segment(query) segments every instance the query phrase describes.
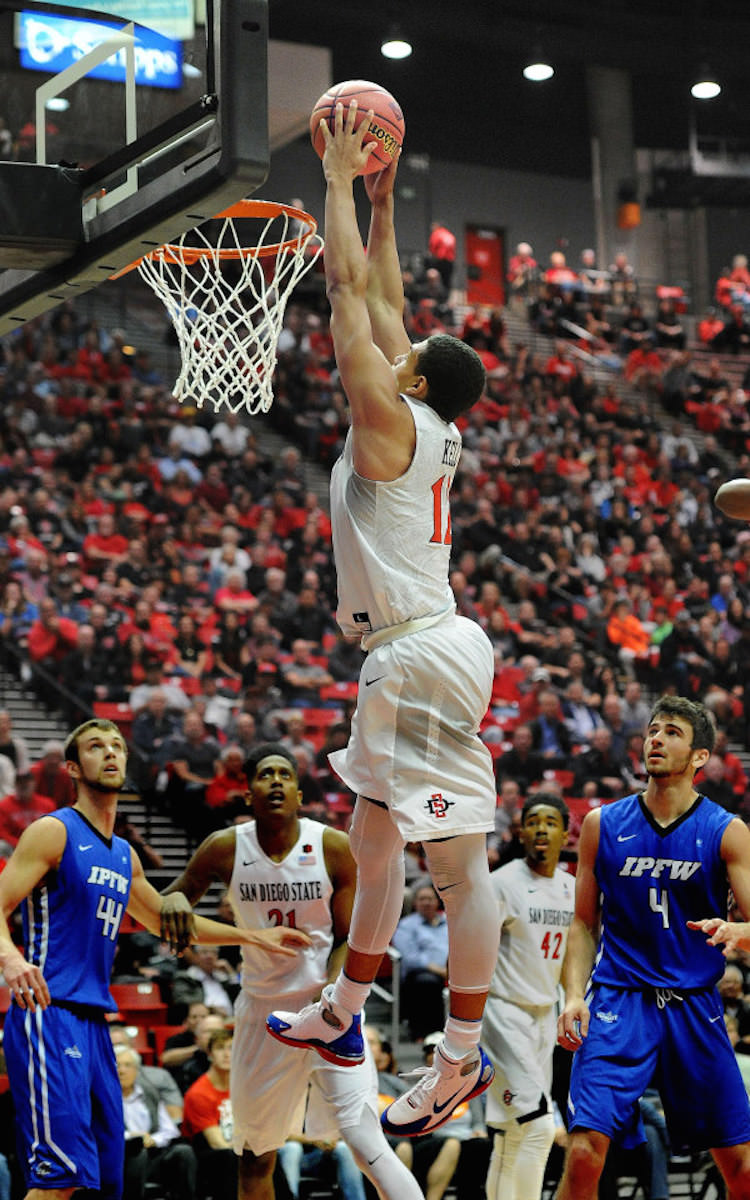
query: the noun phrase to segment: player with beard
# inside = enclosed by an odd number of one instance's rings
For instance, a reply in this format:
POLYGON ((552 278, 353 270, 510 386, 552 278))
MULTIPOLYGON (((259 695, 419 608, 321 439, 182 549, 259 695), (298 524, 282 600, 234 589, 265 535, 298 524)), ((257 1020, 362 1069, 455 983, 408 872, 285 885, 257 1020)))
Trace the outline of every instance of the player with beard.
POLYGON ((645 790, 587 814, 581 828, 575 909, 562 976, 566 1001, 558 1026, 559 1043, 575 1052, 569 1095, 569 1149, 557 1200, 593 1200, 610 1141, 629 1147, 645 1140, 637 1103, 649 1084, 659 1088, 672 1145, 710 1150, 733 1200, 750 1197, 750 1105, 724 1024, 722 1003, 715 986, 726 965, 718 942, 729 940, 726 922, 729 887, 745 920, 750 914, 750 833, 744 823, 696 791, 692 780, 713 749, 715 732, 712 715, 699 703, 667 695, 654 705, 643 748, 648 780, 645 790), (584 997, 590 973, 591 993, 584 997))
MULTIPOLYGON (((13 998, 4 1027, 3 1045, 14 1104, 20 1157, 28 1188, 27 1200, 43 1197, 65 1200, 78 1188, 95 1189, 104 1200, 117 1200, 122 1193, 124 1154, 122 1096, 105 1013, 117 1010, 108 988, 118 929, 126 911, 153 933, 160 933, 162 899, 147 880, 134 849, 113 833, 119 792, 125 780, 128 753, 121 732, 111 721, 93 719, 77 727, 64 742, 65 761, 77 792, 74 805, 38 819, 23 833, 0 879, 0 967, 13 998), (24 955, 12 942, 7 918, 23 902, 24 955)), ((297 948, 310 944, 305 933, 287 929, 256 931, 239 930, 190 914, 198 939, 213 944, 252 942, 283 957, 297 958, 297 948)), ((177 947, 182 944, 182 914, 161 931, 177 947)))

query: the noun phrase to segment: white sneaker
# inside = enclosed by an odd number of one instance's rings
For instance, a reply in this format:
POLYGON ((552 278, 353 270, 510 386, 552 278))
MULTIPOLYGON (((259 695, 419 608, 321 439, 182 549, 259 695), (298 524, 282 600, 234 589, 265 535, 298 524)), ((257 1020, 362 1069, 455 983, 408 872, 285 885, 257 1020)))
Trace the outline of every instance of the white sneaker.
POLYGON ((446 1122, 458 1106, 489 1088, 495 1073, 493 1066, 480 1046, 460 1060, 452 1060, 444 1051, 442 1045, 437 1045, 432 1066, 416 1068, 411 1074, 420 1076, 419 1082, 386 1108, 381 1117, 381 1124, 386 1132, 398 1137, 412 1137, 431 1132, 446 1122))
POLYGON ((329 984, 323 991, 321 999, 318 1003, 307 1006, 298 1012, 274 1011, 266 1019, 266 1031, 283 1043, 303 1049, 313 1049, 327 1061, 343 1066, 358 1065, 364 1061, 364 1042, 361 1030, 361 1014, 355 1014, 349 1025, 345 1026, 335 1013, 329 998, 332 988, 329 984))

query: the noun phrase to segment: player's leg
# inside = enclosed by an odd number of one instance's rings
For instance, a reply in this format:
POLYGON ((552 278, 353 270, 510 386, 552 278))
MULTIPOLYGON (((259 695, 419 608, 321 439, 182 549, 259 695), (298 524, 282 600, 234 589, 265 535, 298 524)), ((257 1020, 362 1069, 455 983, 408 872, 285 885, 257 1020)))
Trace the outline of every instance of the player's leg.
POLYGON ((482 832, 425 843, 425 851, 435 887, 444 902, 449 933, 450 983, 450 1012, 445 1028, 445 1040, 436 1048, 433 1064, 411 1089, 387 1107, 382 1118, 384 1128, 393 1135, 414 1136, 430 1131, 444 1123, 459 1104, 484 1091, 492 1081, 494 1069, 479 1043, 482 1014, 498 952, 499 932, 496 903, 490 882, 486 854, 486 837, 482 832))
POLYGON ((239 1200, 274 1200, 273 1174, 276 1160, 276 1150, 269 1151, 256 1156, 252 1151, 245 1149, 239 1159, 238 1170, 238 1192, 239 1200))
POLYGON ((450 1016, 446 1031, 446 1049, 456 1057, 466 1053, 479 1042, 479 1028, 490 983, 497 959, 500 932, 497 917, 497 902, 491 885, 486 852, 486 836, 481 832, 425 843, 424 850, 435 887, 444 905, 448 927, 450 971, 450 1016))
POLYGON ((482 1027, 482 1043, 495 1069, 495 1077, 486 1095, 486 1118, 488 1126, 498 1132, 494 1139, 487 1186, 487 1200, 536 1200, 541 1194, 544 1173, 554 1135, 554 1122, 551 1111, 552 1057, 556 1034, 555 1009, 528 1011, 493 994, 487 1000, 482 1027))
POLYGON ((308 1136, 314 1139, 330 1136, 330 1129, 338 1129, 342 1140, 347 1144, 358 1168, 373 1184, 382 1200, 422 1200, 422 1193, 409 1168, 393 1149, 386 1138, 378 1119, 377 1072, 368 1046, 366 1061, 355 1068, 331 1066, 317 1059, 312 1071, 306 1114, 305 1127, 308 1136))
POLYGON ((325 988, 321 1002, 307 1007, 298 1013, 282 1010, 272 1012, 267 1021, 267 1029, 278 1040, 297 1047, 314 1049, 328 1061, 344 1066, 360 1063, 364 1056, 359 1014, 366 1000, 402 911, 405 879, 403 852, 404 842, 385 806, 358 796, 349 836, 353 855, 357 863, 357 884, 344 968, 333 985, 325 988))
POLYGON ((594 1130, 577 1129, 570 1135, 563 1176, 557 1194, 557 1200, 596 1200, 598 1185, 611 1139, 606 1135, 594 1130))
POLYGON ((730 1200, 750 1200, 750 1105, 735 1054, 726 1032, 720 996, 712 989, 686 995, 679 1001, 668 1002, 663 1009, 664 1034, 658 1085, 673 1144, 683 1144, 698 1148, 709 1148, 725 1180, 730 1200))
POLYGON ((389 1145, 377 1117, 370 1107, 364 1107, 358 1125, 341 1128, 341 1136, 349 1147, 360 1171, 369 1178, 376 1189, 381 1200, 422 1200, 422 1193, 413 1174, 389 1145))
POLYGON ((238 1187, 240 1200, 274 1200, 273 1176, 277 1150, 285 1141, 294 1127, 297 1111, 303 1103, 311 1069, 318 1060, 314 1054, 301 1055, 278 1045, 265 1034, 266 1001, 252 998, 243 990, 236 1000, 230 1081, 233 1122, 233 1147, 238 1160, 238 1187))
POLYGON ((728 1200, 750 1200, 750 1143, 745 1143, 719 1149, 714 1148, 711 1153, 724 1179, 727 1189, 728 1200))

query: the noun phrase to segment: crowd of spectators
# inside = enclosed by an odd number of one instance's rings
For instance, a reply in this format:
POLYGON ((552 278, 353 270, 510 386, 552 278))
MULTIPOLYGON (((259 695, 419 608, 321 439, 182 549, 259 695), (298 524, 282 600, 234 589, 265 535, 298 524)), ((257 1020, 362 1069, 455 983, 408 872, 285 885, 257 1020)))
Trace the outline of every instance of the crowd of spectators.
MULTIPOLYGON (((148 355, 129 349, 124 333, 81 322, 71 306, 31 322, 0 344, 0 639, 3 663, 72 722, 99 710, 119 720, 130 741, 132 787, 198 839, 217 826, 246 818, 244 761, 258 739, 281 738, 298 757, 305 813, 346 826, 353 803, 329 769, 326 752, 345 743, 363 652, 336 632, 330 520, 311 482, 311 461, 327 469, 341 449, 348 422, 322 296, 313 291, 289 306, 280 343, 275 402, 268 419, 287 444, 277 459, 264 452, 263 426, 178 408, 148 355)), ((597 384, 591 363, 559 324, 551 353, 512 343, 501 311, 455 310, 437 266, 406 282, 413 336, 446 327, 476 346, 488 370, 487 394, 463 422, 464 449, 453 496, 451 581, 459 611, 482 625, 495 648, 493 700, 482 731, 495 761, 499 807, 487 851, 493 867, 521 853, 518 813, 525 797, 537 787, 563 792, 571 805, 574 858, 576 825, 586 808, 643 786, 642 740, 651 694, 668 689, 703 699, 717 714, 720 737, 698 783, 717 802, 745 816, 749 781, 729 739, 750 745, 750 531, 723 518, 710 502, 717 484, 728 474, 727 449, 740 457, 732 474, 749 474, 745 443, 704 428, 702 415, 722 389, 722 362, 710 363, 706 396, 696 400, 678 369, 691 350, 658 341, 657 324, 679 336, 666 304, 653 324, 639 308, 636 281, 625 260, 614 264, 622 324, 611 321, 610 301, 590 253, 574 273, 557 259, 539 297, 576 326, 581 302, 596 310, 631 389, 597 384), (672 413, 666 427, 654 416, 654 394, 672 413), (570 294, 570 275, 587 282, 586 298, 570 294), (694 421, 706 435, 699 449, 688 435, 694 421), (677 400, 682 385, 700 411, 677 400)), ((237 983, 237 960, 195 949, 178 969, 153 939, 135 955, 131 941, 118 963, 119 979, 158 979, 174 1020, 188 1019, 163 1052, 181 1096, 201 1079, 195 1162, 181 1149, 174 1173, 188 1194, 208 1171, 233 1193, 223 1034, 237 983)), ((7 854, 30 819, 72 799, 59 743, 50 742, 34 764, 8 713, 0 712, 0 848, 7 854)), ((407 855, 416 904, 398 934, 409 953, 404 1001, 414 1039, 439 1028, 445 970, 444 926, 417 847, 407 855)), ((133 1128, 129 1175, 134 1199, 150 1173, 172 1172, 169 1149, 181 1120, 153 1094, 148 1128, 133 1128)), ((467 1154, 454 1127, 421 1167, 436 1197, 467 1154)), ((124 1100, 151 1094, 132 1053, 120 1051, 124 1100)), ((147 867, 159 869, 158 853, 125 828, 147 867)), ((737 1006, 738 1037, 747 1037, 744 1008, 737 1006)))
MULTIPOLYGON (((326 469, 339 453, 348 425, 322 293, 313 289, 289 305, 282 333, 271 423, 288 444, 275 460, 263 450, 263 429, 229 413, 220 420, 175 403, 149 356, 128 346, 123 332, 80 321, 71 305, 28 323, 0 346, 0 642, 6 663, 71 720, 111 705, 131 738, 133 784, 151 804, 161 804, 194 838, 241 815, 243 755, 258 737, 286 736, 299 756, 307 811, 344 824, 352 801, 328 770, 324 751, 344 741, 363 653, 336 633, 330 519, 309 480, 311 459, 326 469)), ((483 733, 499 761, 518 723, 531 729, 531 752, 562 777, 568 795, 608 797, 638 774, 637 745, 619 731, 616 708, 635 685, 648 692, 672 689, 707 700, 727 734, 748 745, 750 618, 750 532, 718 515, 710 500, 727 467, 720 431, 708 434, 700 451, 687 434, 694 414, 679 402, 681 349, 651 349, 672 325, 665 300, 654 325, 641 313, 635 278, 624 256, 600 273, 589 251, 575 272, 556 251, 531 312, 548 294, 558 312, 570 304, 610 302, 616 285, 624 318, 615 345, 628 350, 623 369, 629 391, 598 383, 572 338, 558 337, 550 354, 511 344, 502 312, 475 307, 458 313, 436 266, 405 282, 412 336, 447 327, 475 346, 488 368, 487 393, 463 422, 464 449, 452 499, 452 582, 459 611, 483 624, 496 650, 495 694, 483 733), (668 359, 655 388, 673 414, 668 429, 657 422, 644 381, 651 352, 668 359)), ((731 473, 748 473, 746 447, 735 441, 741 460, 731 473)), ((520 246, 515 267, 527 272, 530 246, 520 246)), ((722 368, 709 368, 719 388, 722 368)))

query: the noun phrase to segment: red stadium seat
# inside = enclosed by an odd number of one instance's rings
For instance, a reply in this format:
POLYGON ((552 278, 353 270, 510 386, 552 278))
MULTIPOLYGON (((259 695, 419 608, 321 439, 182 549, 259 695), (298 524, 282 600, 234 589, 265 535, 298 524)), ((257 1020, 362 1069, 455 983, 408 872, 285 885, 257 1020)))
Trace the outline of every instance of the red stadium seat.
POLYGON ((146 1020, 148 1024, 163 1024, 166 1018, 167 1006, 162 1000, 158 986, 151 982, 145 981, 141 983, 132 983, 112 984, 110 989, 119 1012, 126 1023, 138 1024, 146 1020))
POLYGON ((132 726, 134 715, 128 704, 124 703, 102 702, 93 702, 94 715, 100 719, 114 722, 120 729, 124 737, 129 737, 132 726))
POLYGON ((356 700, 358 692, 358 683, 355 681, 342 681, 320 687, 320 698, 324 701, 332 700, 342 702, 351 699, 356 700))
POLYGON ((187 1026, 183 1025, 156 1025, 150 1028, 149 1032, 155 1055, 156 1065, 162 1065, 162 1056, 167 1040, 176 1034, 184 1032, 187 1026))

